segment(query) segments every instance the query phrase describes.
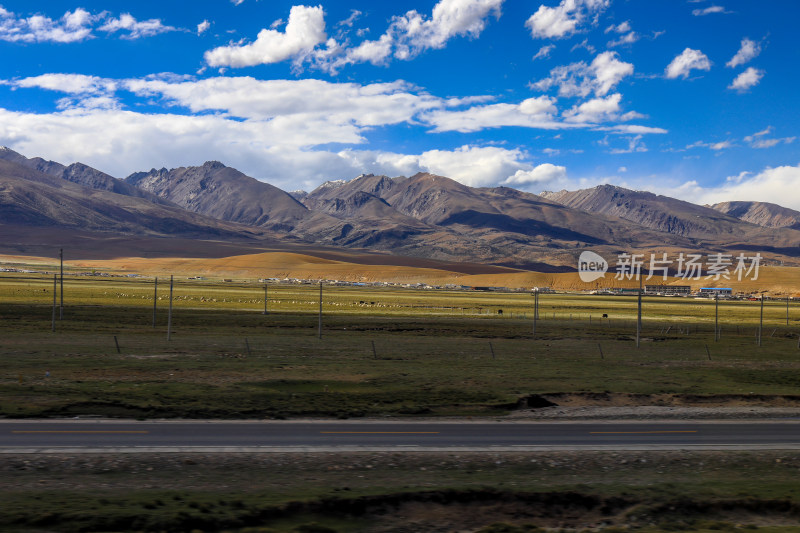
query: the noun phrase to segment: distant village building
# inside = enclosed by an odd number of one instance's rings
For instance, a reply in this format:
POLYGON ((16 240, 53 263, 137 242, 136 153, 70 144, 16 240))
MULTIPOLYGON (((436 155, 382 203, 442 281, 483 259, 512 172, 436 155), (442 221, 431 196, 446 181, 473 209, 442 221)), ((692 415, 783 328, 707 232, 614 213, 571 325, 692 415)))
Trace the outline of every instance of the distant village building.
POLYGON ((691 286, 681 285, 645 285, 645 294, 652 295, 662 295, 666 296, 681 295, 690 295, 692 291, 691 286))
POLYGON ((699 293, 702 296, 708 296, 712 297, 716 295, 719 296, 732 296, 733 292, 732 288, 700 288, 699 293))

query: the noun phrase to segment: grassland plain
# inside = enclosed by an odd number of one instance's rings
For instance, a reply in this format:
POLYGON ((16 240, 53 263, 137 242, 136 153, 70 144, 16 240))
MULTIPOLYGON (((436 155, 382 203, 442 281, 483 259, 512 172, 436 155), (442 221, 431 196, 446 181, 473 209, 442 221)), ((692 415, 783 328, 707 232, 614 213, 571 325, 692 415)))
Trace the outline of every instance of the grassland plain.
POLYGON ((69 455, 5 455, 0 463, 0 528, 7 531, 137 531, 386 532, 468 531, 494 533, 593 531, 654 533, 668 531, 760 531, 764 533, 799 532, 800 490, 796 482, 800 456, 787 452, 662 452, 398 453, 389 451, 376 453, 69 455))
MULTIPOLYGON (((403 258, 404 266, 393 265, 391 259, 354 254, 320 257, 309 253, 269 252, 218 257, 117 257, 113 259, 77 259, 65 262, 65 268, 76 271, 93 271, 121 274, 143 274, 162 277, 172 274, 183 278, 201 276, 211 279, 257 280, 262 278, 333 279, 355 282, 370 282, 425 283, 433 285, 447 285, 488 286, 518 288, 549 287, 561 290, 578 291, 590 288, 619 287, 636 287, 638 282, 630 278, 617 279, 614 265, 606 276, 590 284, 584 283, 576 272, 548 273, 504 268, 499 272, 487 273, 498 268, 485 265, 461 265, 457 268, 452 264, 432 264, 411 258, 403 258)), ((766 260, 758 271, 739 278, 732 274, 717 280, 671 277, 664 280, 657 275, 652 282, 673 285, 690 285, 694 291, 708 285, 729 287, 738 293, 767 293, 773 296, 800 296, 800 267, 784 265, 776 259, 766 260)), ((0 263, 20 267, 29 266, 36 270, 58 270, 58 260, 51 257, 14 256, 0 254, 0 263)), ((572 266, 578 262, 576 258, 567 262, 572 266)))
POLYGON ((759 346, 760 302, 725 302, 720 304, 721 340, 714 341, 714 302, 679 298, 646 298, 640 348, 635 348, 635 298, 560 294, 542 295, 535 336, 531 294, 323 287, 323 338, 318 331, 319 287, 314 285, 273 285, 268 288, 267 315, 263 315, 264 286, 183 281, 174 286, 173 316, 169 342, 166 333, 169 287, 160 283, 155 328, 153 324, 153 281, 118 278, 68 278, 65 287, 65 314, 52 333, 52 278, 16 276, 0 278, 3 359, 0 363, 0 415, 16 417, 86 414, 143 417, 254 417, 432 415, 482 415, 507 413, 532 394, 634 395, 634 402, 648 395, 680 395, 702 399, 708 396, 795 402, 800 391, 800 351, 798 347, 798 309, 789 307, 782 301, 766 302, 759 346))
MULTIPOLYGON (((145 279, 66 277, 64 318, 51 333, 53 278, 8 274, 0 279, 0 417, 89 416, 212 418, 501 415, 518 408, 520 398, 546 393, 644 395, 675 394, 690 399, 726 398, 793 401, 800 389, 799 309, 780 301, 766 301, 761 346, 756 344, 761 302, 725 302, 720 305, 721 340, 714 341, 714 302, 679 298, 645 298, 641 347, 635 347, 635 298, 560 294, 542 295, 535 336, 531 294, 323 287, 323 338, 318 338, 319 287, 314 285, 269 285, 268 314, 264 315, 264 287, 255 284, 182 281, 175 283, 171 340, 166 335, 168 284, 159 283, 156 324, 153 328, 154 282, 145 279)), ((615 452, 518 454, 385 454, 6 456, 0 462, 0 528, 10 531, 228 530, 233 531, 480 531, 487 533, 534 531, 709 531, 753 529, 770 533, 799 532, 800 501, 796 481, 800 456, 787 452, 615 452)))

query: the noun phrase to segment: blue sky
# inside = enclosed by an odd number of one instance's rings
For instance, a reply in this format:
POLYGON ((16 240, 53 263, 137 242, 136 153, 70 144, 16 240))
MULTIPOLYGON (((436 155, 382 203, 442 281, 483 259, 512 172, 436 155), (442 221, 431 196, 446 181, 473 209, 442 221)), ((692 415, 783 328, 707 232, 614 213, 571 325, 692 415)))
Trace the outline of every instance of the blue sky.
POLYGON ((186 2, 0 1, 0 143, 24 154, 70 163, 78 160, 118 177, 149 168, 197 165, 214 158, 286 190, 309 189, 328 179, 350 179, 361 173, 408 175, 427 170, 475 186, 507 185, 533 192, 610 183, 658 192, 702 203, 727 200, 763 200, 800 209, 800 107, 798 101, 800 47, 795 30, 800 4, 792 0, 547 0, 331 1, 305 4, 280 0, 223 0, 186 2))

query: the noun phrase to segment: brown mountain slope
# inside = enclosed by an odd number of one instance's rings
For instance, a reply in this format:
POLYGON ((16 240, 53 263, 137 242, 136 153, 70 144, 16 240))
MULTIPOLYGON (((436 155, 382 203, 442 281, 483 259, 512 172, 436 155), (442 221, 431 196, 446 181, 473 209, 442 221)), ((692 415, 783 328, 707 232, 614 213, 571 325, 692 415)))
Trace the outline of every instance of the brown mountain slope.
POLYGON ((800 229, 800 212, 771 203, 751 201, 733 201, 719 203, 709 206, 713 209, 728 215, 733 216, 747 222, 765 227, 800 229))
POLYGON ((375 176, 370 174, 360 176, 348 182, 342 181, 326 182, 304 197, 303 202, 310 210, 326 212, 339 218, 354 219, 386 227, 404 228, 422 231, 433 231, 434 227, 415 218, 402 213, 389 204, 381 195, 393 187, 396 180, 404 180, 400 178, 391 179, 385 176, 375 176))
POLYGON ((221 163, 213 161, 198 167, 185 167, 169 170, 164 169, 134 174, 126 178, 126 182, 143 188, 192 211, 224 220, 286 232, 299 239, 320 244, 334 244, 351 247, 375 247, 386 251, 402 246, 401 242, 413 233, 431 230, 412 220, 399 225, 390 214, 391 208, 378 198, 362 197, 358 199, 323 201, 312 211, 285 192, 267 183, 261 182, 221 163))
POLYGON ((74 163, 68 166, 52 161, 48 161, 39 157, 28 158, 6 147, 0 147, 0 160, 6 160, 40 172, 94 189, 103 190, 146 199, 152 202, 164 205, 173 205, 157 196, 81 163, 74 163))
POLYGON ((692 238, 714 238, 724 235, 734 235, 752 230, 735 217, 723 214, 712 209, 672 198, 643 191, 635 191, 607 184, 589 189, 542 193, 545 197, 569 207, 595 213, 601 213, 626 219, 656 230, 692 238))
POLYGON ((217 161, 210 161, 199 167, 182 167, 170 170, 164 169, 135 173, 125 178, 126 183, 147 191, 191 211, 219 219, 255 226, 259 226, 282 230, 291 230, 301 221, 309 216, 309 210, 285 192, 273 186, 250 177, 217 161))
POLYGON ((635 191, 610 185, 601 185, 594 188, 576 191, 544 192, 544 196, 567 206, 593 213, 601 213, 616 216, 662 232, 688 237, 696 248, 709 251, 722 250, 771 253, 796 257, 800 256, 800 231, 787 228, 764 228, 712 209, 672 198, 643 191, 635 191))
POLYGON ((155 204, 145 199, 118 194, 103 190, 91 189, 7 160, 0 160, 0 224, 19 226, 37 226, 142 235, 177 235, 193 237, 247 239, 266 234, 246 227, 219 221, 188 212, 180 208, 155 204))
POLYGON ((686 244, 680 237, 668 237, 619 219, 603 216, 594 216, 533 195, 505 187, 495 188, 472 188, 445 177, 424 173, 411 177, 361 176, 347 183, 321 188, 309 193, 304 202, 312 208, 320 202, 338 198, 351 198, 356 194, 368 193, 380 197, 399 214, 462 236, 466 235, 499 244, 504 241, 552 246, 558 248, 580 244, 621 244, 629 242, 656 244, 686 244))

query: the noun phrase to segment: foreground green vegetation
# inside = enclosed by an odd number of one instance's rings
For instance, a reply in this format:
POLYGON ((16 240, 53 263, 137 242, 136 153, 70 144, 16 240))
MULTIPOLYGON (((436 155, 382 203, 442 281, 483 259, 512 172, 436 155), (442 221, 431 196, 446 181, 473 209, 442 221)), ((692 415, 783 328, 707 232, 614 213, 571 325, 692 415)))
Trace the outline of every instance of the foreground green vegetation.
MULTIPOLYGON (((263 287, 176 283, 171 339, 167 340, 167 287, 160 285, 156 328, 152 324, 152 284, 138 279, 66 279, 64 317, 51 332, 52 280, 4 276, 0 282, 0 417, 85 416, 216 418, 501 415, 518 407, 518 400, 534 395, 568 393, 588 401, 618 396, 640 404, 674 394, 686 402, 796 402, 800 385, 797 312, 793 307, 787 327, 785 302, 767 302, 761 347, 755 343, 760 310, 757 302, 729 302, 720 306, 722 338, 714 341, 713 302, 647 297, 640 348, 635 344, 635 298, 543 294, 534 336, 530 294, 424 291, 325 286, 322 339, 318 329, 318 286, 270 286, 269 314, 263 315, 263 287)), ((284 532, 425 531, 473 530, 484 533, 594 530, 643 532, 756 530, 768 533, 799 532, 800 494, 796 480, 800 459, 794 452, 638 452, 273 454, 4 456, 0 462, 0 529, 8 531, 206 530, 284 532)))
POLYGON ((520 397, 553 393, 658 395, 675 394, 701 401, 707 395, 769 402, 775 396, 795 397, 800 390, 797 309, 790 309, 791 326, 786 326, 785 302, 767 303, 761 346, 756 344, 760 311, 759 302, 727 302, 720 306, 722 338, 714 341, 714 302, 675 298, 645 298, 645 316, 639 349, 635 343, 636 298, 571 295, 541 295, 539 318, 534 336, 530 294, 423 291, 345 287, 324 288, 322 339, 318 329, 318 286, 272 286, 269 290, 269 314, 263 315, 263 287, 190 284, 176 286, 170 341, 166 333, 168 288, 160 287, 156 328, 152 327, 152 282, 122 279, 67 279, 65 316, 51 333, 52 279, 0 277, 0 349, 0 416, 19 417, 94 415, 137 417, 207 417, 216 418, 397 415, 498 415, 515 408, 520 397))
POLYGON ((185 455, 172 454, 64 456, 6 456, 0 466, 1 529, 11 530, 106 531, 134 530, 165 531, 213 530, 282 532, 435 531, 529 532, 534 531, 712 531, 756 530, 768 533, 799 532, 800 490, 795 479, 800 457, 790 452, 648 452, 436 453, 263 454, 185 455))

